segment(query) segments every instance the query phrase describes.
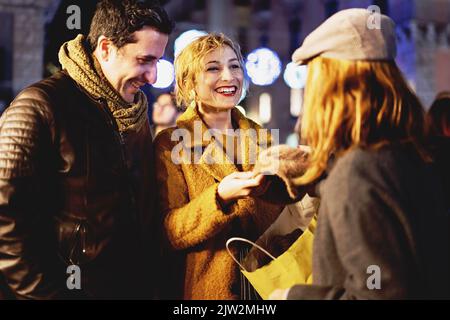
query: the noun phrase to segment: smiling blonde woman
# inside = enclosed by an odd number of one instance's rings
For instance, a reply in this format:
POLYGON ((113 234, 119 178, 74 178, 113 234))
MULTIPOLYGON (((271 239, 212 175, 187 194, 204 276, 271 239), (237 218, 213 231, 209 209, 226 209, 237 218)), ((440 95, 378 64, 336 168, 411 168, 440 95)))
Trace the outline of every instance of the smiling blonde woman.
POLYGON ((266 143, 260 134, 261 127, 247 118, 235 107, 239 101, 245 86, 242 57, 238 47, 228 38, 222 34, 209 34, 194 41, 181 52, 175 61, 176 77, 176 96, 178 103, 189 107, 178 119, 176 127, 162 131, 155 139, 157 180, 159 185, 159 201, 161 208, 164 232, 167 243, 164 289, 167 298, 202 299, 237 299, 249 297, 238 268, 226 251, 225 244, 227 239, 237 235, 256 240, 281 212, 282 207, 265 203, 255 197, 264 191, 265 181, 263 176, 252 174, 253 164, 250 160, 257 157, 251 153, 259 150, 251 147, 266 143), (202 150, 199 161, 175 163, 172 151, 179 142, 172 139, 180 133, 187 138, 183 143, 182 156, 193 150, 202 150), (235 130, 257 132, 254 141, 246 140, 248 144, 239 144, 242 136, 235 130), (201 130, 200 139, 191 139, 197 126, 201 130), (212 139, 202 139, 207 131, 215 133, 212 139), (167 278, 172 280, 169 285, 167 278))

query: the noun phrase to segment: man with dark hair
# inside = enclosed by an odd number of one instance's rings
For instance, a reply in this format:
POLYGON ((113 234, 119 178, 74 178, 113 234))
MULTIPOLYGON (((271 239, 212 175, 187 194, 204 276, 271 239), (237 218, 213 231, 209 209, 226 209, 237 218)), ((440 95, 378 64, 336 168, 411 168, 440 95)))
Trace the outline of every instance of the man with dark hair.
POLYGON ((59 55, 62 71, 23 90, 0 117, 0 275, 9 291, 3 295, 23 299, 84 298, 154 298, 155 272, 150 266, 150 256, 156 253, 157 223, 153 216, 154 206, 152 141, 147 111, 147 100, 138 87, 156 82, 156 62, 162 57, 173 25, 164 10, 149 0, 103 0, 98 4, 88 38, 81 35, 62 45, 59 55))

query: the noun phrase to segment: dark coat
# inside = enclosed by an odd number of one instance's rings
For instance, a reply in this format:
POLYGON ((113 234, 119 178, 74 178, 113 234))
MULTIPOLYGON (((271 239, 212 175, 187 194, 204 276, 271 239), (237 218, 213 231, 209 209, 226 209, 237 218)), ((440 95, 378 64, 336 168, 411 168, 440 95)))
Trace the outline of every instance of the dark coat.
POLYGON ((434 161, 444 188, 446 204, 448 210, 450 210, 450 137, 442 136, 437 136, 430 139, 430 148, 434 157, 434 161))
POLYGON ((337 160, 328 177, 320 185, 321 202, 314 245, 313 262, 313 286, 298 285, 290 289, 288 299, 405 299, 449 297, 449 216, 444 207, 442 188, 433 166, 424 163, 411 147, 398 145, 371 151, 356 149, 348 152, 337 160), (381 289, 369 289, 367 284, 377 284, 371 276, 375 274, 371 266, 379 267, 381 289))
POLYGON ((152 253, 148 245, 156 242, 151 231, 154 193, 152 141, 148 122, 138 133, 120 134, 115 121, 102 99, 94 100, 63 71, 39 82, 22 91, 5 111, 0 120, 0 270, 14 297, 28 299, 67 298, 71 297, 108 298, 152 297, 147 256, 152 253), (82 290, 68 290, 66 284, 67 276, 66 269, 71 263, 81 267, 82 290))

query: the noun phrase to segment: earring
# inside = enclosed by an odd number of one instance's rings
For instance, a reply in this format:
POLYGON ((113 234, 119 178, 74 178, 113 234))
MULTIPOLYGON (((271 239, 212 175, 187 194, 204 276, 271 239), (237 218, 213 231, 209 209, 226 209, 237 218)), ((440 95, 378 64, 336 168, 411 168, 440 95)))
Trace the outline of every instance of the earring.
POLYGON ((189 97, 191 101, 195 101, 196 95, 195 91, 193 88, 190 92, 189 97))
POLYGON ((191 102, 189 106, 190 107, 195 108, 196 104, 196 94, 194 89, 192 90, 191 90, 189 94, 189 98, 191 102))

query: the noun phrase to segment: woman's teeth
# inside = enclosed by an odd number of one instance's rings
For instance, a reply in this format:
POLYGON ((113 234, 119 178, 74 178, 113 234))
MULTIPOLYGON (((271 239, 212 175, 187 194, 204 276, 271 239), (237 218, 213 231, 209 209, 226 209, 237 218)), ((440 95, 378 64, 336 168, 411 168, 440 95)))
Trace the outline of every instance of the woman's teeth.
POLYGON ((234 94, 236 91, 236 87, 222 87, 215 90, 219 93, 224 94, 234 94))

